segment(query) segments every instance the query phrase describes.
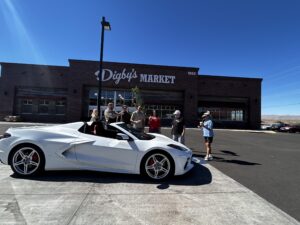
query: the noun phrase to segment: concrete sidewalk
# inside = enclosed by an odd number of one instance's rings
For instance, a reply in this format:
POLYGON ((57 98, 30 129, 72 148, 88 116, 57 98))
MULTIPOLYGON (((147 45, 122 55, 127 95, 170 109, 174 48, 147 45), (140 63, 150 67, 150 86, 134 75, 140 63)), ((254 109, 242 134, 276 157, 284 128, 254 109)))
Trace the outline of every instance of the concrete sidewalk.
POLYGON ((102 173, 83 171, 74 171, 48 172, 43 176, 32 179, 21 179, 13 177, 9 166, 0 164, 0 224, 90 224, 171 224, 214 224, 218 225, 231 224, 300 224, 294 219, 264 200, 254 193, 208 164, 202 166, 198 164, 189 174, 173 178, 167 182, 161 183, 150 182, 137 175, 129 175, 102 173))

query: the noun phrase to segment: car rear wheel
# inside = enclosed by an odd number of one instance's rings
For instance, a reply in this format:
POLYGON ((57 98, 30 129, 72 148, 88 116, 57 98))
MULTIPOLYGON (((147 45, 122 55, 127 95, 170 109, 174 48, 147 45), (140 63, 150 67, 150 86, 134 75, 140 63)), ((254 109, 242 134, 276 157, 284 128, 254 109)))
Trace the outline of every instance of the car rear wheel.
POLYGON ((43 154, 40 149, 34 146, 29 145, 27 146, 21 146, 14 149, 11 155, 10 159, 10 163, 11 167, 15 174, 19 175, 20 176, 32 176, 37 174, 43 170, 45 162, 43 154))
POLYGON ((143 170, 144 174, 148 176, 150 179, 157 180, 163 180, 173 175, 174 173, 174 166, 172 161, 168 155, 164 153, 158 152, 148 155, 143 162, 143 170))

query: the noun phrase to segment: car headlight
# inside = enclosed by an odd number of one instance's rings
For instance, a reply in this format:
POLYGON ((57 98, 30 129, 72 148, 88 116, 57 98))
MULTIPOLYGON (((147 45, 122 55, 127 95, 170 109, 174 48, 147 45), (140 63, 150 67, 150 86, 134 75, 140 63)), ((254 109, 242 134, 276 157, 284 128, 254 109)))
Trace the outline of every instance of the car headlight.
POLYGON ((168 146, 175 149, 182 151, 188 151, 188 149, 178 145, 173 144, 169 144, 168 146))
POLYGON ((11 137, 11 134, 7 133, 2 134, 4 135, 0 135, 0 139, 8 138, 11 137))

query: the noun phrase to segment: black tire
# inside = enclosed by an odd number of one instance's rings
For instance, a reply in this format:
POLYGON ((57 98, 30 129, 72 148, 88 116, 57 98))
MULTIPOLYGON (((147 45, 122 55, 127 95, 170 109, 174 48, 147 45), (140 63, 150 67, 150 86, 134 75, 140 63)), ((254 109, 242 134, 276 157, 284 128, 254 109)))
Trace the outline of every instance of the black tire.
POLYGON ((175 168, 175 164, 173 158, 167 153, 163 151, 152 151, 147 154, 146 154, 141 162, 140 168, 141 174, 152 180, 161 181, 161 180, 165 180, 173 176, 174 176, 175 168), (149 168, 152 167, 151 169, 149 168))
POLYGON ((45 165, 45 158, 43 153, 41 149, 38 147, 34 145, 30 144, 21 144, 23 145, 19 145, 12 150, 10 154, 9 161, 11 168, 15 174, 16 175, 22 177, 27 177, 34 176, 41 173, 44 169, 45 165))

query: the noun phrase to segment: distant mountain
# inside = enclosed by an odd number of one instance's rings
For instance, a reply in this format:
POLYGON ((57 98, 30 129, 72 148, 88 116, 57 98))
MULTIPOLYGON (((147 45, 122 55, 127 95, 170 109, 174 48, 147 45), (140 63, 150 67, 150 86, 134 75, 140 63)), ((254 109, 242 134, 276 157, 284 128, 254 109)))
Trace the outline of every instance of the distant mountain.
POLYGON ((264 122, 268 123, 272 123, 277 121, 281 121, 290 124, 300 124, 300 115, 262 115, 261 120, 264 122))
POLYGON ((300 115, 262 115, 262 119, 273 120, 300 120, 300 115))

